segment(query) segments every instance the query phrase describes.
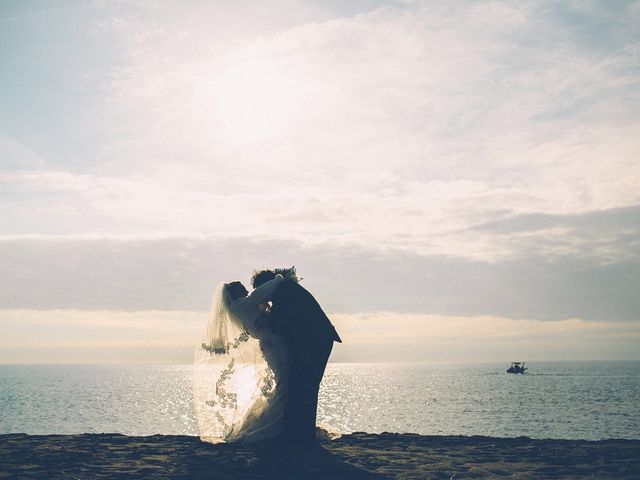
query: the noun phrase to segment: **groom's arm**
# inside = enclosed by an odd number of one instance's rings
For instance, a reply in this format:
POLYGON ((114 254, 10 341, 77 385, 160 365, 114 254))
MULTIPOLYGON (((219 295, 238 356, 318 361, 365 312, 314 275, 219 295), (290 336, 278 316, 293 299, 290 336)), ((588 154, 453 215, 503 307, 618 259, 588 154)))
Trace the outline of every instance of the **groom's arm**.
POLYGON ((276 277, 253 290, 248 296, 235 299, 230 306, 235 315, 242 319, 252 319, 252 321, 256 320, 256 315, 260 310, 260 305, 265 302, 269 301, 271 296, 278 285, 282 282, 283 278, 282 276, 276 276, 276 277))
POLYGON ((283 275, 276 275, 273 279, 268 281, 256 288, 246 297, 239 299, 249 308, 259 309, 260 305, 270 300, 273 293, 278 286, 283 280, 283 275))

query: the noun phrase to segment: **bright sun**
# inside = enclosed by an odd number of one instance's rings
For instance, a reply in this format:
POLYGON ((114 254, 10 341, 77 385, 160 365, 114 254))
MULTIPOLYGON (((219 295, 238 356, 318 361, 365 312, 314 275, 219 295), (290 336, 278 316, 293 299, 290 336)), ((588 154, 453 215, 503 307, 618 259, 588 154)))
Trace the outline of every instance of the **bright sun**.
POLYGON ((243 64, 225 72, 219 77, 215 91, 211 92, 214 112, 218 126, 221 127, 223 135, 230 140, 244 142, 270 139, 286 131, 291 124, 296 110, 297 93, 293 83, 282 75, 274 67, 265 63, 254 62, 243 64))

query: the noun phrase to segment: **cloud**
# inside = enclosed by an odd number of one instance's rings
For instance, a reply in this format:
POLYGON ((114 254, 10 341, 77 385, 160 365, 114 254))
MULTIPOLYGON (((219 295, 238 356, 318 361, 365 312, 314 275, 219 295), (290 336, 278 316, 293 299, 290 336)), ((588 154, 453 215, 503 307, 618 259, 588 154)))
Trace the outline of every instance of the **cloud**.
POLYGON ((492 188, 483 182, 455 181, 404 182, 401 193, 391 184, 378 192, 336 192, 325 186, 293 185, 273 193, 263 191, 266 185, 250 179, 236 192, 230 191, 223 179, 189 188, 180 184, 168 189, 146 179, 109 177, 49 170, 0 173, 0 183, 9 188, 12 194, 0 199, 7 209, 1 225, 17 234, 72 235, 155 237, 190 236, 237 236, 276 239, 288 238, 307 245, 330 243, 338 246, 347 244, 377 250, 402 250, 421 255, 444 255, 482 261, 501 261, 534 255, 552 258, 565 255, 588 256, 611 262, 637 259, 638 246, 634 239, 637 229, 637 206, 553 214, 554 209, 532 209, 532 196, 516 188, 492 188), (577 218, 585 218, 583 223, 575 223, 577 218), (545 228, 535 227, 544 222, 545 228))
MULTIPOLYGON (((438 175, 444 166, 466 176, 485 173, 488 162, 499 167, 505 154, 512 163, 515 156, 542 142, 566 146, 572 132, 596 120, 599 127, 631 111, 622 102, 617 110, 602 116, 602 109, 625 97, 636 78, 627 68, 635 61, 627 52, 627 43, 619 42, 609 55, 594 56, 574 39, 563 43, 547 41, 549 32, 564 31, 548 9, 495 3, 453 8, 391 7, 332 19, 309 7, 316 17, 297 13, 305 8, 295 2, 277 30, 265 19, 259 34, 247 35, 245 28, 223 29, 232 38, 219 42, 220 30, 210 24, 226 17, 217 6, 200 7, 199 17, 208 19, 208 26, 165 5, 152 15, 120 17, 113 32, 131 60, 112 72, 111 103, 120 134, 110 156, 118 168, 174 162, 203 163, 225 169, 224 162, 259 167, 267 159, 279 159, 262 173, 272 182, 286 172, 288 180, 300 180, 298 174, 313 175, 315 181, 346 183, 350 188, 372 175, 402 169, 405 177, 438 175), (217 107, 227 100, 226 82, 233 73, 259 64, 292 92, 281 109, 302 105, 284 136, 255 142, 229 139, 217 107), (556 111, 559 105, 573 104, 587 98, 581 111, 590 113, 589 123, 571 112, 558 121, 541 121, 549 109, 556 111), (530 48, 531 37, 542 43, 538 49, 530 48), (305 168, 297 172, 293 167, 305 158, 305 168), (335 166, 340 166, 340 175, 334 175, 335 166)), ((247 94, 270 93, 268 77, 256 80, 247 94)), ((251 20, 261 18, 261 9, 251 20)))
MULTIPOLYGON (((1 239, 0 274, 5 281, 0 286, 0 303, 4 308, 149 310, 206 310, 215 284, 236 279, 247 282, 253 268, 294 264, 299 268, 305 284, 327 310, 344 312, 385 311, 455 315, 487 315, 539 319, 582 318, 586 320, 627 321, 640 319, 640 306, 636 290, 640 277, 640 264, 628 257, 618 262, 587 255, 548 257, 535 250, 528 256, 490 262, 438 255, 422 255, 404 250, 378 250, 355 244, 315 243, 309 244, 275 238, 225 237, 60 237, 30 236, 1 239)), ((622 245, 633 240, 622 236, 622 245)))
MULTIPOLYGON (((365 245, 369 248, 412 250, 424 255, 445 255, 488 261, 522 256, 539 239, 463 233, 475 225, 525 215, 571 215, 638 206, 640 127, 634 101, 638 97, 637 45, 625 5, 607 10, 570 4, 488 2, 439 6, 412 3, 344 10, 302 2, 289 2, 286 14, 255 1, 232 7, 219 4, 201 4, 185 10, 170 3, 95 4, 87 21, 93 41, 117 46, 118 54, 102 65, 85 66, 98 103, 85 104, 95 137, 85 138, 92 149, 64 150, 65 164, 45 169, 15 161, 24 171, 5 173, 1 179, 13 192, 0 200, 5 234, 222 235, 293 238, 307 244, 318 240, 365 245), (606 36, 608 49, 594 49, 584 29, 606 36), (581 29, 572 19, 580 17, 587 27, 581 29)), ((543 243, 550 256, 594 248, 580 243, 568 232, 555 229, 543 243)), ((605 251, 608 245, 595 247, 596 255, 619 258, 605 251)), ((61 156, 52 146, 46 158, 61 156)), ((77 112, 69 111, 68 117, 78 122, 77 112)))
POLYGON ((640 207, 628 207, 608 210, 565 215, 556 215, 540 213, 533 213, 508 216, 502 219, 479 224, 468 229, 471 235, 486 235, 483 241, 505 246, 509 251, 549 257, 568 255, 579 257, 591 257, 602 262, 638 262, 640 251, 640 207), (505 242, 511 246, 506 247, 505 242))

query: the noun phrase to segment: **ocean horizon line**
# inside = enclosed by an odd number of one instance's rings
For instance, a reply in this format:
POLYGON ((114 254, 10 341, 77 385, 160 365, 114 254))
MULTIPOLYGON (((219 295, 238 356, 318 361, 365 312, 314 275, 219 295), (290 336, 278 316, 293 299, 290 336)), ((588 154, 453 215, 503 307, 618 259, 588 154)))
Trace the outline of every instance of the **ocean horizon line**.
MULTIPOLYGON (((329 361, 328 364, 339 365, 369 365, 373 364, 380 365, 426 365, 441 366, 488 365, 509 364, 515 361, 523 362, 522 358, 518 360, 506 359, 504 360, 475 360, 436 362, 438 361, 406 361, 402 360, 396 361, 329 361)), ((190 366, 194 363, 146 362, 15 362, 0 362, 0 366, 108 366, 190 366)), ((610 363, 636 363, 640 362, 640 358, 636 359, 601 359, 595 358, 593 359, 526 359, 523 361, 530 364, 535 363, 589 363, 593 362, 610 363)))

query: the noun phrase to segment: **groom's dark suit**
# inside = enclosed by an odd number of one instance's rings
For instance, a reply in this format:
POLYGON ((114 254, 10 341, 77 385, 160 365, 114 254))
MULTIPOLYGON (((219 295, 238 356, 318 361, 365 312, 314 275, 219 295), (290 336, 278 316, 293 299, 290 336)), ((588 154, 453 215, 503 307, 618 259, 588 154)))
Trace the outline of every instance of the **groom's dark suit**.
POLYGON ((319 388, 334 341, 342 342, 332 324, 314 297, 302 286, 291 280, 285 280, 279 284, 272 296, 271 320, 275 330, 283 335, 290 357, 290 372, 288 376, 288 400, 284 411, 285 438, 292 440, 311 441, 315 439, 316 415, 319 388))

